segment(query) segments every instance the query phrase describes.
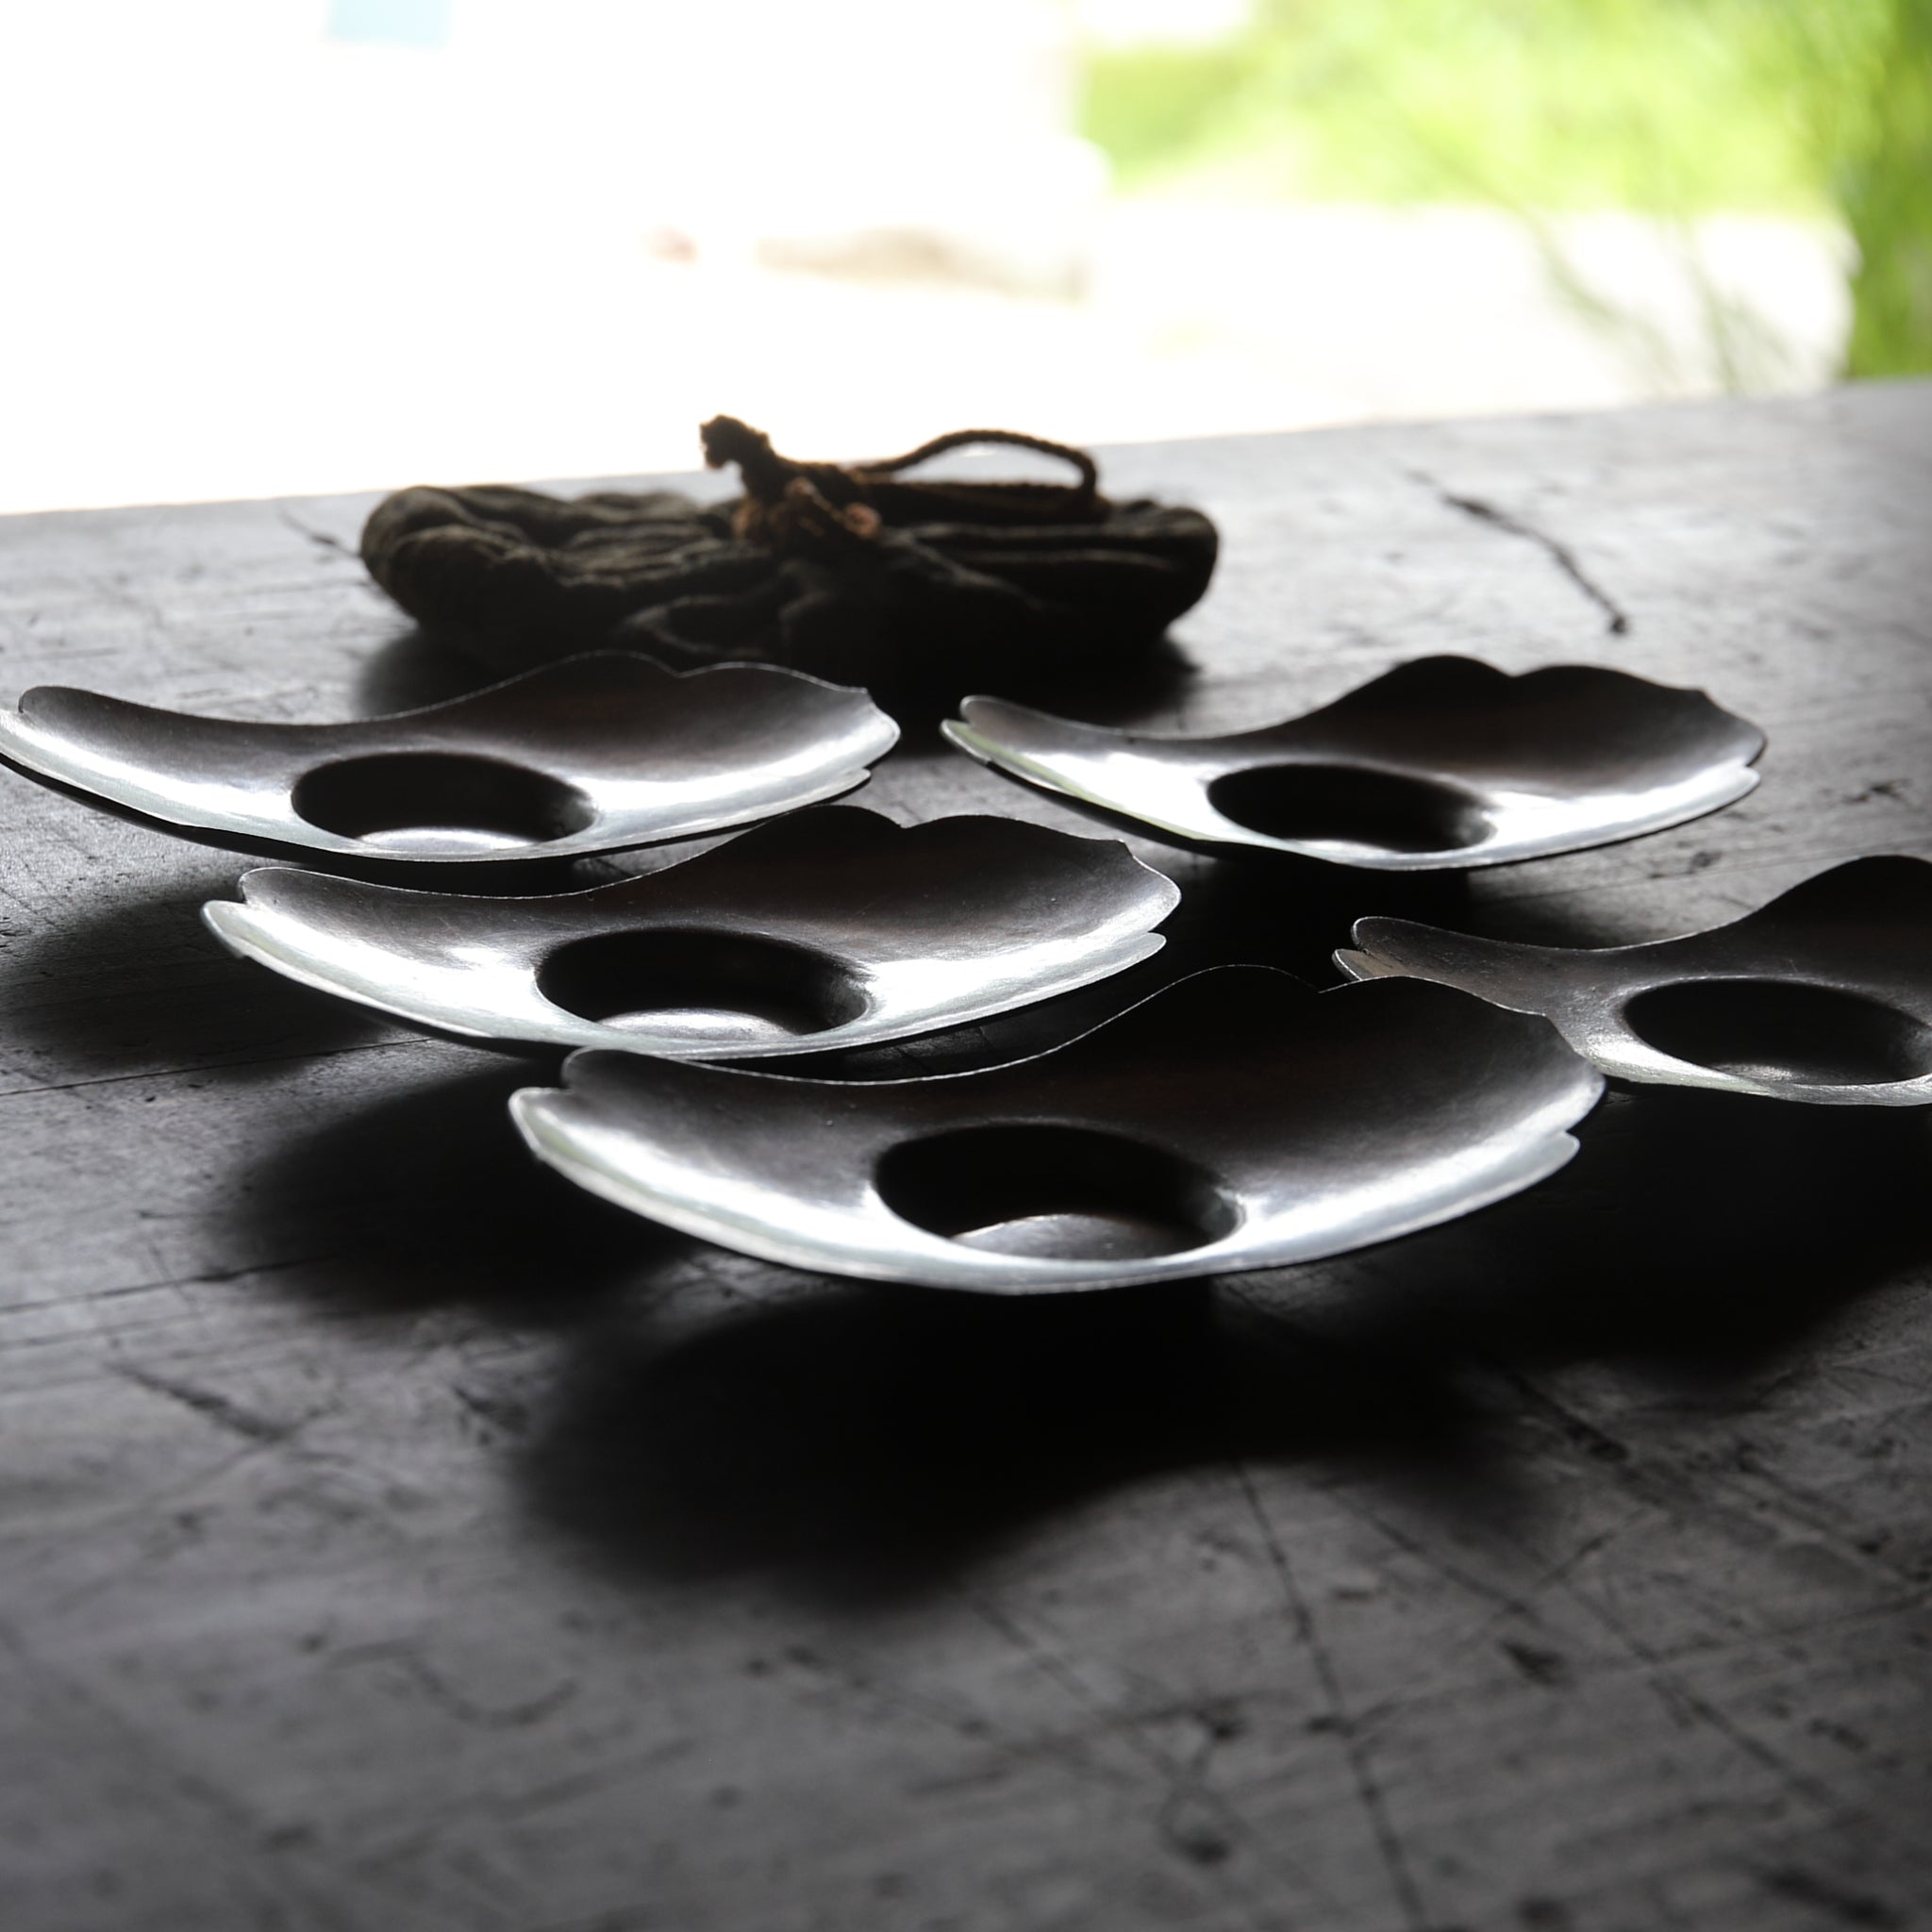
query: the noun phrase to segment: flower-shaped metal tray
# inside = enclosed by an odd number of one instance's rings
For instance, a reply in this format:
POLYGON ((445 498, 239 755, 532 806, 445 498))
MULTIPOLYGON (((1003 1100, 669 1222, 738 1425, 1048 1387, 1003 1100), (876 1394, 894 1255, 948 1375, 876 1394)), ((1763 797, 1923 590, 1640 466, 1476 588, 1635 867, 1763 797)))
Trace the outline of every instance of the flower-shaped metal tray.
POLYGON ((1901 856, 1859 859, 1817 875, 1737 922, 1676 940, 1599 950, 1541 947, 1488 941, 1395 919, 1364 918, 1353 928, 1357 950, 1338 952, 1337 961, 1358 980, 1401 975, 1465 990, 1500 1007, 1548 1018, 1576 1050, 1607 1074, 1632 1081, 1699 1087, 1810 1103, 1909 1106, 1932 1103, 1932 863, 1901 856))
POLYGON ((884 1084, 840 1083, 591 1051, 571 1058, 563 1089, 524 1089, 510 1102, 519 1127, 538 1157, 592 1191, 672 1226, 772 1261, 836 1274, 1004 1294, 1064 1291, 1286 1264, 1328 1256, 1437 1224, 1512 1194, 1558 1169, 1575 1150, 1568 1130, 1596 1101, 1603 1080, 1541 1022, 1506 1013, 1446 989, 1397 982, 1317 994, 1272 968, 1224 966, 1182 980, 1074 1041, 1038 1058, 982 1072, 884 1084))
POLYGON ((243 903, 210 901, 203 917, 232 950, 295 979, 422 1024, 484 1038, 618 1047, 670 1058, 734 1058, 867 1044, 973 1021, 1091 983, 1150 957, 1164 941, 1150 930, 1178 904, 1178 890, 1114 841, 1079 838, 1013 820, 958 816, 907 828, 868 811, 833 806, 785 819, 649 875, 558 896, 509 900, 415 891, 294 870, 260 868, 242 876, 243 903))
POLYGON ((573 658, 445 704, 369 721, 319 724, 258 723, 186 715, 65 687, 37 687, 0 718, 0 759, 99 804, 222 845, 387 862, 491 862, 560 859, 711 833, 836 796, 865 781, 868 764, 892 747, 898 727, 863 694, 773 666, 723 666, 678 674, 636 654, 608 652, 573 658))
POLYGON ((970 697, 944 729, 952 742, 984 763, 1104 817, 1198 850, 1265 849, 1384 871, 1438 870, 1507 863, 1614 841, 1690 820, 1740 799, 1757 783, 1750 765, 1765 746, 1762 733, 1697 691, 1658 685, 1620 671, 1560 665, 1513 676, 1474 659, 1439 656, 1403 665, 1315 712, 1257 730, 1211 739, 1139 736, 1072 722, 997 698, 970 697))

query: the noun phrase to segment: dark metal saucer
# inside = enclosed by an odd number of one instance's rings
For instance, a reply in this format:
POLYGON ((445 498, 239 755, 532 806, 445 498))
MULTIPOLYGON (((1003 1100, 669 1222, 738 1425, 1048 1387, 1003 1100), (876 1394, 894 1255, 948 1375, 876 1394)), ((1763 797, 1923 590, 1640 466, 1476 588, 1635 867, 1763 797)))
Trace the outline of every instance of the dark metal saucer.
POLYGON ((868 766, 894 744, 898 727, 862 693, 776 667, 728 665, 678 674, 636 654, 604 652, 571 658, 450 702, 375 720, 321 724, 258 723, 183 714, 60 686, 29 690, 14 711, 0 711, 0 758, 31 776, 192 837, 251 850, 403 866, 555 861, 722 831, 837 796, 866 781, 868 766))
POLYGON ((1932 1103, 1932 863, 1906 856, 1860 858, 1816 875, 1737 922, 1675 940, 1601 950, 1541 947, 1484 940, 1400 920, 1367 917, 1354 926, 1355 950, 1337 952, 1338 963, 1357 979, 1410 978, 1461 989, 1511 1010, 1543 1016, 1604 1073, 1633 1081, 1704 1088, 1819 1104, 1904 1107, 1932 1103))
POLYGON ((1211 738, 1149 737, 1075 723, 998 698, 970 697, 944 729, 953 744, 997 770, 1104 817, 1191 848, 1273 850, 1383 871, 1439 870, 1493 865, 1582 849, 1672 826, 1731 804, 1754 788, 1764 735, 1697 691, 1660 685, 1619 671, 1558 665, 1513 676, 1474 659, 1439 656, 1403 665, 1319 710, 1250 732, 1211 738))
POLYGON ((1316 993, 1271 968, 1224 966, 1182 980, 1069 1044, 1034 1058, 969 1074, 858 1085, 587 1051, 568 1061, 563 1089, 527 1089, 512 1096, 512 1116, 537 1156, 593 1192, 690 1234, 795 1268, 999 1294, 1048 1293, 1269 1267, 1326 1257, 1446 1221, 1517 1192, 1562 1166, 1576 1149, 1568 1129, 1595 1104, 1603 1080, 1541 1022, 1507 1014, 1450 990, 1399 982, 1316 993))
POLYGON ((795 814, 649 875, 552 897, 507 899, 416 891, 290 869, 256 869, 240 881, 244 902, 209 901, 203 917, 230 949, 297 980, 419 1024, 469 1036, 582 1046, 602 1045, 677 1058, 729 1058, 865 1045, 971 1022, 1100 980, 1156 953, 1164 941, 1150 930, 1178 904, 1178 890, 1112 840, 1079 838, 1018 821, 963 815, 906 828, 867 810, 835 806, 795 814))

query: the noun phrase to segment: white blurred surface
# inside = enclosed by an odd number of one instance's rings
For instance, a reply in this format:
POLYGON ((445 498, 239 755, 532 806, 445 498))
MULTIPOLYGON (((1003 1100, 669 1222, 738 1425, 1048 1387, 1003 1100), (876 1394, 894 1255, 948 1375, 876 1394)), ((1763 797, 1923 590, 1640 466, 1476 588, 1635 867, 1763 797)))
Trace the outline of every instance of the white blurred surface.
MULTIPOLYGON (((1529 230, 1492 210, 1231 207, 1108 199, 1099 158, 1072 137, 1073 12, 1054 0, 835 0, 692 6, 650 0, 449 0, 447 44, 425 48, 332 40, 327 0, 71 0, 0 8, 0 509, 372 488, 423 481, 612 474, 690 466, 702 418, 738 413, 801 456, 881 455, 956 425, 995 424, 1078 441, 1121 441, 1389 417, 1598 406, 1723 386, 1679 236, 1632 216, 1578 217, 1559 230, 1569 258, 1646 325, 1617 337, 1591 327, 1555 287, 1529 230)), ((1807 388, 1828 378, 1846 325, 1839 239, 1826 229, 1746 220, 1705 224, 1697 239, 1709 280, 1777 324, 1775 342, 1743 342, 1752 387, 1807 388)))

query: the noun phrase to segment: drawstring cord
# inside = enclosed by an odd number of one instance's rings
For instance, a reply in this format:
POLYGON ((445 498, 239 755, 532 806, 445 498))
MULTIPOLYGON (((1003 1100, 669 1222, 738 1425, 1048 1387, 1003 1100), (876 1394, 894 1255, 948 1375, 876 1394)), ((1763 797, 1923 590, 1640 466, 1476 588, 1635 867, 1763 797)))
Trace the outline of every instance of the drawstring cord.
POLYGON ((1101 511, 1097 467, 1090 455, 1075 447, 1020 432, 998 429, 964 429, 937 437, 898 457, 853 466, 794 461, 776 453, 768 436, 735 418, 720 415, 702 425, 701 436, 708 467, 737 466, 746 492, 735 517, 737 533, 777 549, 848 550, 874 541, 889 518, 881 510, 904 507, 915 493, 926 516, 950 508, 970 522, 974 511, 998 510, 995 521, 1008 521, 1022 504, 1030 517, 1051 521, 1085 521, 1101 511), (1077 486, 1024 481, 918 484, 899 482, 900 474, 951 450, 975 444, 1024 448, 1067 462, 1079 473, 1077 486))

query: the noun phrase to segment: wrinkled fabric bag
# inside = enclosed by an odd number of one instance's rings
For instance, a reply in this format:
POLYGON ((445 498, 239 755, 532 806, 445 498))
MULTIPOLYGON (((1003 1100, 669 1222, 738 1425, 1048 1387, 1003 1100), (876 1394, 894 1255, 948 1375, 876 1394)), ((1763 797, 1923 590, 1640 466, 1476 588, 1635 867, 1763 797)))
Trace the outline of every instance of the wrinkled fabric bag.
POLYGON ((513 487, 409 488, 389 496, 368 519, 360 553, 375 580, 423 627, 506 672, 603 644, 639 648, 674 663, 770 660, 847 684, 985 683, 1004 675, 1102 671, 1109 655, 1151 644, 1205 592, 1217 556, 1217 531, 1203 513, 1144 500, 1115 503, 1100 494, 1094 461, 1079 450, 1008 431, 958 431, 889 461, 849 467, 790 461, 747 425, 720 416, 701 431, 708 464, 738 466, 744 494, 712 506, 672 492, 595 492, 570 501, 513 487), (1078 472, 1078 482, 907 480, 901 473, 954 448, 1004 443, 1061 458, 1078 472))

